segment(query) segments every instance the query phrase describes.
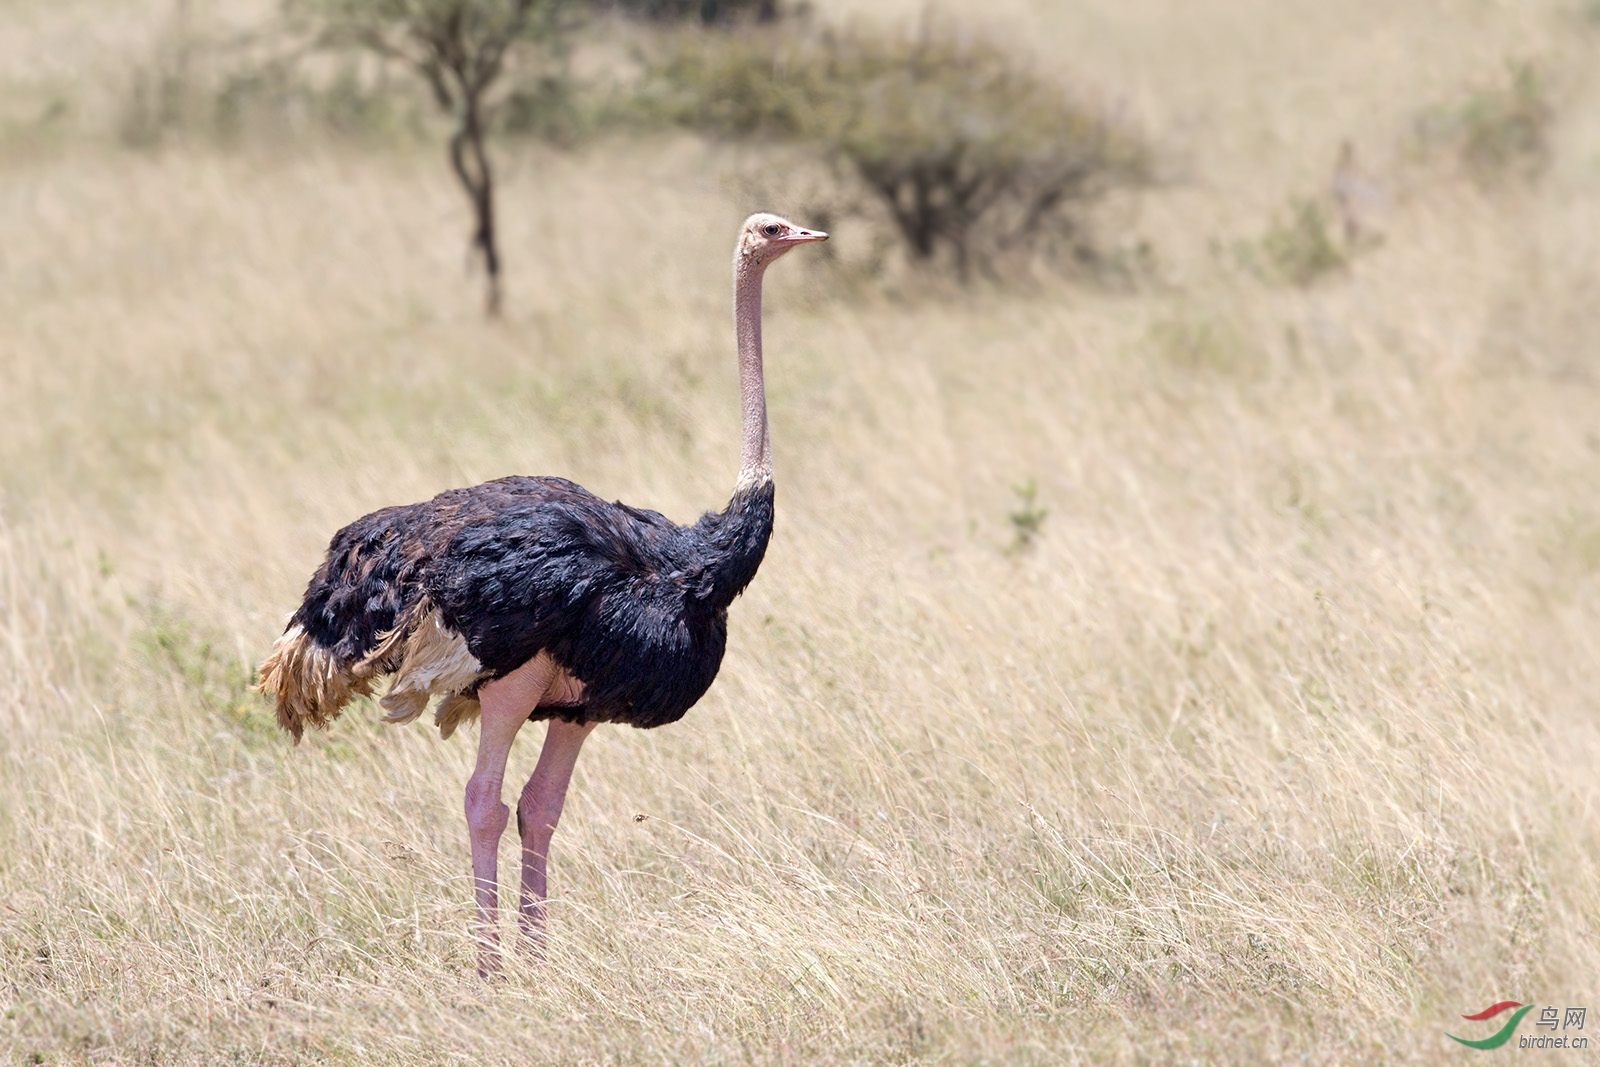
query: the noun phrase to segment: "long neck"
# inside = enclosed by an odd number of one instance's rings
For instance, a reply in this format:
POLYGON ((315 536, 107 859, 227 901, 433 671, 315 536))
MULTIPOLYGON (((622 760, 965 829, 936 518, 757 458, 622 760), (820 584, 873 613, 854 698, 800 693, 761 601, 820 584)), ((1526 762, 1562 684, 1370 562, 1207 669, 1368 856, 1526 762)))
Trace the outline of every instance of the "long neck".
POLYGON ((738 487, 747 488, 772 481, 772 470, 764 380, 761 328, 762 279, 766 265, 736 254, 735 265, 735 320, 741 393, 741 458, 738 487))

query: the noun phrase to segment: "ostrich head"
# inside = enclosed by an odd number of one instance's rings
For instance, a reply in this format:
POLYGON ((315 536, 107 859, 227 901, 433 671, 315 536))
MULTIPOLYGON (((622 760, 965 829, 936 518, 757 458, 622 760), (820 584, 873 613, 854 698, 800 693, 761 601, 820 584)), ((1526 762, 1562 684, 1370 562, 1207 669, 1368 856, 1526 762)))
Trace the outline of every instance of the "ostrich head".
POLYGON ((797 245, 810 242, 826 240, 829 235, 821 231, 805 229, 775 215, 767 213, 756 213, 749 217, 742 227, 737 256, 742 262, 763 267, 797 245))

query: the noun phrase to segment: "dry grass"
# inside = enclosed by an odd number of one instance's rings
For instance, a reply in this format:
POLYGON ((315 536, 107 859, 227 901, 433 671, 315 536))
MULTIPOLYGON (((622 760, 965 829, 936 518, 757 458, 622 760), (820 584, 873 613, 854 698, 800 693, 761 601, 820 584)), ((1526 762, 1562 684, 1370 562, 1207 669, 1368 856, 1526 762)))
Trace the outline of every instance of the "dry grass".
MULTIPOLYGON (((1276 289, 1207 257, 1208 245, 1258 233, 1272 209, 1308 186, 1351 130, 1340 108, 1312 109, 1289 157, 1270 136, 1280 56, 1250 46, 1259 77, 1208 80, 1218 158, 1195 153, 1201 179, 1152 196, 1142 218, 1169 276, 1159 292, 1113 297, 1051 287, 902 302, 850 290, 819 256, 774 271, 768 337, 780 525, 763 573, 737 606, 723 677, 685 722, 657 732, 601 731, 587 747, 553 857, 553 950, 487 987, 472 975, 466 841, 459 808, 473 740, 380 726, 368 705, 294 751, 244 686, 335 527, 370 508, 512 471, 559 473, 684 519, 726 497, 738 450, 725 246, 741 214, 695 143, 667 141, 516 158, 507 165, 508 322, 486 326, 461 275, 460 204, 432 150, 119 150, 86 133, 4 141, 0 174, 0 1058, 47 1063, 1148 1062, 1434 1062, 1455 1054, 1442 1031, 1493 999, 1588 1005, 1600 964, 1596 693, 1600 679, 1600 390, 1594 127, 1557 120, 1551 168, 1535 187, 1489 193, 1450 175, 1391 176, 1402 192, 1383 245, 1309 293, 1276 289), (1043 518, 1028 550, 1014 552, 1015 487, 1033 481, 1043 518)), ((1467 88, 1529 41, 1559 70, 1570 27, 1530 4, 1462 14, 1436 82, 1467 88)), ((1384 49, 1439 25, 1432 7, 1373 35, 1332 36, 1322 77, 1373 96, 1408 89, 1384 49)), ((1145 57, 1193 31, 1104 4, 1106 54, 1145 57)), ((5 32, 8 55, 89 9, 38 5, 5 32)), ((1201 53, 1153 81, 1129 64, 1140 101, 1212 70, 1201 53)), ((1236 13, 1293 42, 1290 11, 1239 0, 1236 13)), ((1394 103, 1363 135, 1398 138, 1413 114, 1394 103)), ((17 66, 22 97, 56 75, 17 66)), ((1036 36, 1079 28, 1019 14, 1036 36)), ((514 752, 512 774, 532 769, 533 737, 514 752)))

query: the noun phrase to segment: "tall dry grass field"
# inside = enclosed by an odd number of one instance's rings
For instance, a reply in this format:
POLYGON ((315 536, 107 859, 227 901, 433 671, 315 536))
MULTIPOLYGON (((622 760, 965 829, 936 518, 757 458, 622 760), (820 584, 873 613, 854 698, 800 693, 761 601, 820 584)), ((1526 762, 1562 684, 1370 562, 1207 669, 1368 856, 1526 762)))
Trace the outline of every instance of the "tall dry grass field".
MULTIPOLYGON (((551 949, 487 984, 474 977, 463 791, 475 739, 381 725, 367 702, 295 750, 246 684, 336 528, 364 511, 510 472, 553 473, 684 520, 727 499, 738 425, 726 264, 735 224, 751 208, 730 178, 729 152, 674 138, 608 140, 577 151, 504 150, 508 319, 485 324, 464 263, 465 210, 433 143, 345 146, 317 138, 129 150, 111 136, 118 96, 164 10, 36 2, 0 14, 7 83, 0 176, 0 1057, 19 1063, 662 1063, 1455 1062, 1462 1015, 1499 999, 1600 1008, 1600 729, 1600 94, 1590 74, 1599 40, 1577 4, 1084 3, 971 12, 1125 106, 1164 147, 1172 176, 1124 219, 1155 250, 1156 275, 1129 293, 1078 283, 874 285, 802 251, 773 270, 766 321, 780 524, 760 576, 736 607, 722 677, 684 722, 652 733, 604 728, 586 746, 554 852, 551 949), (1411 146, 1418 113, 1497 81, 1524 58, 1550 72, 1552 160, 1541 176, 1487 186, 1411 146), (1382 239, 1306 290, 1264 279, 1244 254, 1297 197, 1319 194, 1347 137, 1388 192, 1382 239)), ((531 770, 539 728, 514 751, 510 776, 531 770)))

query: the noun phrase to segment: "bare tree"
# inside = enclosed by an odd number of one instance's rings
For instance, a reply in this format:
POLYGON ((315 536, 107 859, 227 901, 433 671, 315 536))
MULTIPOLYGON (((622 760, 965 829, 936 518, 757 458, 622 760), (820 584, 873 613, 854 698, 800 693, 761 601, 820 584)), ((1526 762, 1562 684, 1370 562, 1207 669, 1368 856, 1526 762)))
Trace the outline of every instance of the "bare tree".
POLYGON ((312 22, 320 44, 331 47, 364 49, 413 71, 425 81, 439 107, 452 117, 454 128, 449 141, 449 163, 470 201, 474 219, 471 249, 481 259, 487 275, 486 313, 497 317, 501 310, 501 258, 497 240, 493 174, 486 143, 498 102, 493 93, 514 49, 527 44, 554 45, 564 27, 565 0, 290 0, 291 11, 312 22))

